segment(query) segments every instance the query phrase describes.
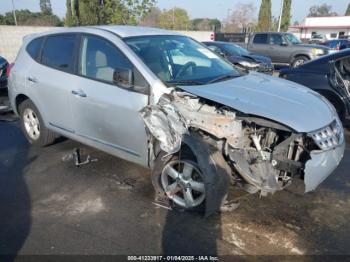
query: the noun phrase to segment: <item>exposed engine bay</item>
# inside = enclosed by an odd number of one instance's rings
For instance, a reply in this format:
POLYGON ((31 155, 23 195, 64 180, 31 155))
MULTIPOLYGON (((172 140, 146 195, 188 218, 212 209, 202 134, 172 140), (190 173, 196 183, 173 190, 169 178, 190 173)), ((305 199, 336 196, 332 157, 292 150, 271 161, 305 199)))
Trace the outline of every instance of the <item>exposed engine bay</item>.
POLYGON ((303 179, 305 164, 310 158, 309 151, 319 149, 312 138, 304 134, 299 134, 284 125, 259 117, 244 115, 229 108, 184 92, 174 91, 170 94, 166 94, 161 97, 157 105, 144 108, 140 113, 150 133, 160 144, 160 148, 169 154, 173 154, 180 150, 182 142, 182 135, 196 133, 221 152, 232 170, 233 179, 239 182, 248 193, 260 192, 262 196, 281 190, 290 184, 295 176, 303 179))

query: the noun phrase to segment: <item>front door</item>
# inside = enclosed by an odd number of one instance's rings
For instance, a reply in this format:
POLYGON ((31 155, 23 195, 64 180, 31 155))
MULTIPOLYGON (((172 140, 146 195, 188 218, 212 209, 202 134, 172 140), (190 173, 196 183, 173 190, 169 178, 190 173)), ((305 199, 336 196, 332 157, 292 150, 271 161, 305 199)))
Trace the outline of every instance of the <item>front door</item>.
POLYGON ((290 62, 290 52, 288 51, 289 45, 288 47, 288 42, 285 40, 281 34, 270 34, 269 37, 269 44, 270 44, 269 48, 268 55, 274 63, 287 64, 290 62))
MULTIPOLYGON (((143 121, 138 112, 148 104, 148 94, 136 92, 134 88, 128 88, 117 86, 112 79, 116 68, 131 69, 133 72, 138 73, 134 67, 119 49, 114 44, 103 38, 92 35, 84 35, 81 40, 80 55, 78 61, 78 75, 75 80, 78 87, 72 90, 72 110, 75 123, 76 134, 90 141, 102 149, 123 158, 147 166, 148 156, 147 137, 143 121)), ((135 85, 146 85, 146 82, 139 73, 137 74, 135 85)))

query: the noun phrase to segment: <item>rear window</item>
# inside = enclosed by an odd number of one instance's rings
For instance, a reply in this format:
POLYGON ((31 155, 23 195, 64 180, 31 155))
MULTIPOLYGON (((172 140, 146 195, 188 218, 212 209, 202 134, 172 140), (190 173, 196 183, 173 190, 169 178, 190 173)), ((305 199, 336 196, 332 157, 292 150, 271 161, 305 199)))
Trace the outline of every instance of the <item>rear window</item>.
POLYGON ((256 34, 254 38, 253 43, 258 44, 267 44, 267 34, 256 34))
POLYGON ((42 45, 43 39, 44 38, 38 38, 33 40, 28 44, 26 49, 29 55, 35 60, 37 60, 38 59, 40 50, 42 45))
POLYGON ((69 72, 73 72, 74 57, 74 53, 76 36, 73 33, 68 35, 56 35, 47 37, 43 48, 42 55, 42 63, 50 67, 57 68, 57 69, 69 72))

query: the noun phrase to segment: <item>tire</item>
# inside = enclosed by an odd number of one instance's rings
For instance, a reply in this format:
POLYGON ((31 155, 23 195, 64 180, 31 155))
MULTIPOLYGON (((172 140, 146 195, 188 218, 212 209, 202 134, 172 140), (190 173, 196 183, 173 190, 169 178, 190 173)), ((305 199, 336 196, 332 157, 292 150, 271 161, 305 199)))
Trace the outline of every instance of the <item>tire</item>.
POLYGON ((302 56, 299 56, 295 57, 295 58, 292 63, 292 67, 294 68, 298 67, 303 64, 310 59, 308 57, 304 56, 300 55, 302 56))
POLYGON ((19 106, 20 122, 21 128, 29 143, 35 146, 42 147, 52 144, 56 138, 56 134, 45 127, 42 117, 39 111, 36 107, 32 102, 32 101, 28 99, 22 102, 19 106))
POLYGON ((164 161, 163 158, 166 154, 165 152, 161 152, 156 159, 154 167, 152 170, 152 182, 158 194, 161 194, 160 198, 164 197, 168 199, 172 207, 188 211, 199 211, 201 212, 205 210, 205 198, 206 196, 205 191, 204 178, 194 155, 188 147, 185 146, 181 151, 181 155, 179 159, 179 154, 174 155, 164 161))

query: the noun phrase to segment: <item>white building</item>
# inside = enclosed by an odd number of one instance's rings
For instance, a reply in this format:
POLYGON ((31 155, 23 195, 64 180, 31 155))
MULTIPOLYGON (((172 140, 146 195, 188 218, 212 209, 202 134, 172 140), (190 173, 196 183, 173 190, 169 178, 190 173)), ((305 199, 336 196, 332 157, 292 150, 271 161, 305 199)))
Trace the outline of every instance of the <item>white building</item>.
POLYGON ((350 35, 350 16, 333 16, 331 17, 306 17, 304 24, 300 25, 290 26, 290 31, 292 32, 301 39, 310 39, 313 34, 320 34, 325 35, 327 39, 335 39, 344 36, 350 35))

